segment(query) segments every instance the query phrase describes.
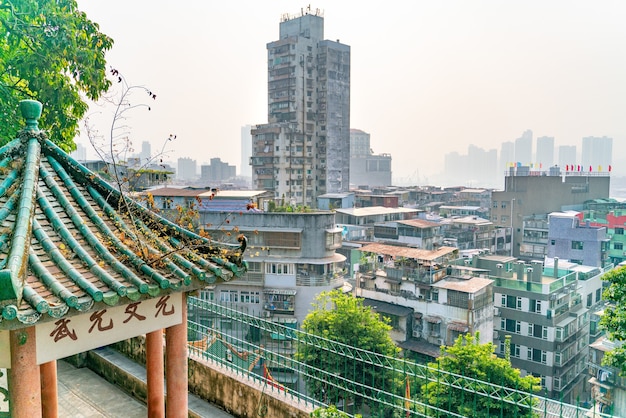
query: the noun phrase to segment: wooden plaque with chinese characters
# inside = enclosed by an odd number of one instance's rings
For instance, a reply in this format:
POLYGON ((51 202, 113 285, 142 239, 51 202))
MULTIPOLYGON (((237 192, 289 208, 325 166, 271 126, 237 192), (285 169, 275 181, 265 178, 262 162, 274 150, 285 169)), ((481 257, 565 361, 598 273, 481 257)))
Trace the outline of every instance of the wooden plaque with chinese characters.
POLYGON ((36 325, 37 365, 114 343, 126 339, 182 323, 182 293, 174 293, 166 295, 125 305, 91 312, 81 315, 67 317, 57 320, 36 325))

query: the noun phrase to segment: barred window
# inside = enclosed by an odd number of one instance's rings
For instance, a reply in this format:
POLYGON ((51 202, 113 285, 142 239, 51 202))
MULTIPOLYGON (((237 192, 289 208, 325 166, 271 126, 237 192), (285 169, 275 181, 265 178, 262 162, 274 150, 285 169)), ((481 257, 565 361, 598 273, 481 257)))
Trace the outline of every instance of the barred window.
POLYGON ((293 232, 265 232, 264 236, 265 238, 265 245, 272 247, 293 248, 300 248, 301 242, 301 234, 293 232))
POLYGON ((451 290, 447 290, 448 300, 448 305, 456 307, 464 308, 468 308, 468 293, 451 290))

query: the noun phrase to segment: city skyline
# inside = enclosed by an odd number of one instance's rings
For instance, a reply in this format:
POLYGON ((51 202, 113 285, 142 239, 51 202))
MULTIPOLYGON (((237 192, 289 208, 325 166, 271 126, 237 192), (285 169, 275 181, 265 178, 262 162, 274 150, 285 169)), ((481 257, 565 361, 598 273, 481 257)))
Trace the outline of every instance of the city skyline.
MULTIPOLYGON (((626 129, 620 115, 626 107, 626 86, 620 79, 626 68, 626 59, 614 52, 625 48, 626 30, 619 19, 626 6, 615 1, 598 4, 559 1, 548 3, 532 1, 514 5, 492 1, 415 4, 403 1, 398 8, 367 8, 356 2, 333 3, 322 1, 310 6, 324 13, 326 39, 338 39, 352 47, 351 127, 371 133, 373 152, 390 154, 394 157, 394 184, 423 184, 443 170, 444 154, 455 151, 464 152, 469 144, 485 149, 498 148, 502 142, 513 141, 527 128, 537 136, 554 137, 555 146, 575 145, 580 149, 583 136, 613 137, 615 158, 623 152, 626 129)), ((235 164, 240 161, 240 126, 265 122, 267 109, 267 41, 277 38, 281 14, 300 14, 300 6, 287 1, 210 4, 190 3, 184 8, 165 7, 165 3, 137 1, 129 4, 115 0, 105 3, 79 1, 80 8, 116 41, 107 58, 131 83, 144 84, 159 94, 151 112, 142 112, 131 119, 135 145, 148 139, 157 150, 171 132, 179 137, 172 145, 173 158, 191 156, 201 161, 216 157, 235 164)), ((620 174, 620 160, 614 161, 614 174, 620 174)))

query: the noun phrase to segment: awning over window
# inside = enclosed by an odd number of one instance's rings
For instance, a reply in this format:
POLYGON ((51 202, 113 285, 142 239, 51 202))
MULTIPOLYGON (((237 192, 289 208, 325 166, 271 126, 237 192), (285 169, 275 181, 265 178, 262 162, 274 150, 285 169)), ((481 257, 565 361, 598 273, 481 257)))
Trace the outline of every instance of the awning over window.
POLYGON ((448 324, 448 329, 460 332, 468 332, 469 328, 467 324, 458 322, 452 322, 448 324))
POLYGON ((430 323, 440 324, 442 321, 441 317, 437 316, 427 316, 426 315, 425 320, 430 323))
POLYGON ((264 289, 263 292, 265 294, 270 294, 289 295, 296 295, 297 291, 293 289, 264 289))

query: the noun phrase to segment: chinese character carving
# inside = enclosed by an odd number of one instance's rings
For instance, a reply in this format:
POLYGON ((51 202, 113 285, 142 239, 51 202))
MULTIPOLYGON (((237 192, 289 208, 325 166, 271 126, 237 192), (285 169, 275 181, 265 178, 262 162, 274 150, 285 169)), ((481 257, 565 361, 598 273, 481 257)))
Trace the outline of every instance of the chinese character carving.
POLYGON ((160 298, 156 304, 157 310, 156 315, 155 313, 155 318, 159 316, 159 314, 166 316, 174 314, 174 306, 172 306, 168 311, 167 306, 167 302, 171 296, 167 295, 160 298))
POLYGON ((65 318, 55 322, 56 328, 49 335, 54 338, 54 342, 57 342, 63 338, 68 337, 73 340, 77 340, 77 336, 74 329, 69 330, 68 324, 72 321, 69 319, 65 319, 65 318))
POLYGON ((136 318, 137 320, 142 321, 146 319, 146 317, 137 313, 137 309, 141 302, 136 302, 130 304, 126 306, 125 313, 129 315, 123 322, 124 323, 128 323, 132 318, 136 318))
POLYGON ((102 322, 103 321, 102 316, 106 313, 106 309, 104 310, 95 312, 91 314, 90 319, 92 323, 91 327, 89 328, 88 333, 91 333, 96 325, 98 330, 99 331, 105 331, 113 328, 113 322, 110 318, 108 325, 103 325, 102 322))

